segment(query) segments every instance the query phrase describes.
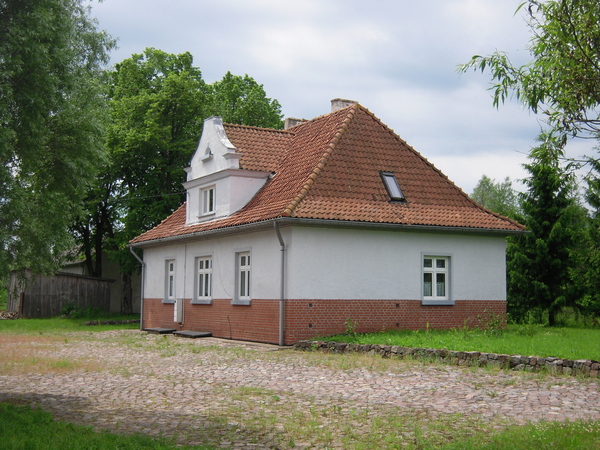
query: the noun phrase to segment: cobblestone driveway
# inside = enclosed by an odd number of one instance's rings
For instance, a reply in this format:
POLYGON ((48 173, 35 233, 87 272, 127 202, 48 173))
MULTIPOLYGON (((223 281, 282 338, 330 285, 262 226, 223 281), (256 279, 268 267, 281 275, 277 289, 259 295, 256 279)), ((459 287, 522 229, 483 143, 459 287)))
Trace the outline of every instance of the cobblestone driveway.
POLYGON ((318 415, 321 421, 316 430, 333 427, 335 420, 347 422, 356 427, 366 426, 355 417, 363 410, 374 414, 390 414, 434 418, 456 413, 457 420, 477 419, 494 425, 504 419, 519 423, 528 421, 577 419, 582 418, 600 420, 600 381, 516 374, 413 362, 374 360, 372 368, 366 356, 305 354, 291 350, 275 351, 276 347, 264 345, 246 345, 211 338, 195 340, 151 335, 132 330, 68 336, 64 341, 41 350, 49 357, 79 361, 97 361, 101 366, 99 371, 36 374, 32 373, 0 375, 0 400, 40 405, 58 418, 80 424, 90 424, 99 429, 150 434, 176 435, 180 443, 192 444, 210 442, 218 447, 257 448, 301 447, 314 445, 341 447, 340 440, 333 435, 326 445, 307 434, 302 441, 288 442, 287 430, 318 415))

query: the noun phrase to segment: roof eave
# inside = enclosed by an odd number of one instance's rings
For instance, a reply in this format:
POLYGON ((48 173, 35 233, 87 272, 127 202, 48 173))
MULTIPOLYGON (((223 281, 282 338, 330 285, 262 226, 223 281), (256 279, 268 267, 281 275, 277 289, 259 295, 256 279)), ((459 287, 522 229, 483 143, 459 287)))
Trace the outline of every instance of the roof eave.
POLYGON ((157 246, 165 243, 190 241, 198 238, 214 236, 226 236, 245 232, 271 228, 273 222, 285 225, 299 225, 329 227, 346 228, 378 229, 387 230, 417 231, 422 232, 452 234, 468 234, 502 236, 506 237, 529 234, 528 230, 514 230, 483 228, 424 225, 353 221, 283 217, 278 217, 257 222, 213 229, 144 241, 128 244, 128 246, 136 248, 157 246))

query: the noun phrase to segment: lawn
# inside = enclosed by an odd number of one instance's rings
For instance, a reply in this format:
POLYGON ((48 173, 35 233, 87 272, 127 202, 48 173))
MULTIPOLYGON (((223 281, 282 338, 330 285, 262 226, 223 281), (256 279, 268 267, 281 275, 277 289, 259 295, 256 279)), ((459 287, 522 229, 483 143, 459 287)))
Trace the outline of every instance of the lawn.
POLYGON ((0 448, 18 450, 22 449, 65 450, 83 449, 108 450, 118 449, 125 450, 149 449, 160 450, 168 450, 177 448, 202 450, 209 448, 197 446, 192 447, 175 445, 175 439, 159 438, 153 438, 138 434, 122 435, 105 432, 97 432, 90 426, 78 426, 62 421, 55 421, 51 415, 40 409, 33 409, 28 406, 17 406, 6 403, 0 403, 0 435, 2 439, 0 443, 0 448))
POLYGON ((91 320, 110 320, 119 321, 140 319, 139 314, 127 315, 105 313, 100 315, 96 315, 92 318, 87 317, 75 318, 58 318, 30 319, 0 320, 0 334, 4 333, 17 334, 29 333, 48 334, 59 334, 64 332, 79 331, 103 331, 117 329, 139 329, 139 323, 127 324, 87 326, 85 322, 91 320))
POLYGON ((366 344, 393 345, 406 347, 444 349, 458 351, 477 351, 504 354, 519 354, 528 356, 553 357, 576 360, 583 359, 600 360, 600 329, 570 328, 554 328, 531 325, 508 325, 505 330, 492 329, 484 330, 476 328, 466 328, 447 330, 409 330, 387 331, 376 333, 360 334, 352 333, 316 339, 320 340, 366 344))

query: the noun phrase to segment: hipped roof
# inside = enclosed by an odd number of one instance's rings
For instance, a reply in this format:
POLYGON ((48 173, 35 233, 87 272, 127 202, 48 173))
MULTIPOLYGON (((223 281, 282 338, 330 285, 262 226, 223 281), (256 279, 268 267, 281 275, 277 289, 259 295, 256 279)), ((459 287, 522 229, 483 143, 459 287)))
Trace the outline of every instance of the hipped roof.
POLYGON ((230 141, 241 155, 240 164, 241 169, 275 172, 273 176, 249 203, 229 217, 187 226, 185 204, 156 227, 132 240, 130 244, 139 244, 201 232, 250 224, 283 217, 348 222, 389 224, 463 229, 504 231, 508 234, 526 230, 523 225, 485 209, 472 200, 443 174, 365 108, 356 104, 300 124, 285 131, 225 124, 224 128, 230 141), (394 172, 407 202, 391 202, 381 178, 380 172, 394 172))

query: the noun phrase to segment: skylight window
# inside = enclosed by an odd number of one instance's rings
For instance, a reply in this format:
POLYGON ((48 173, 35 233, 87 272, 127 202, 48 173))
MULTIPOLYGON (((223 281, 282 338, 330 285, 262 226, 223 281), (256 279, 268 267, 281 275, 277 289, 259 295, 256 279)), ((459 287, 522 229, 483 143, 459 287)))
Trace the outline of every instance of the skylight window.
POLYGON ((398 183, 394 173, 390 172, 379 172, 386 188, 388 194, 392 200, 399 201, 406 201, 401 189, 398 183))

